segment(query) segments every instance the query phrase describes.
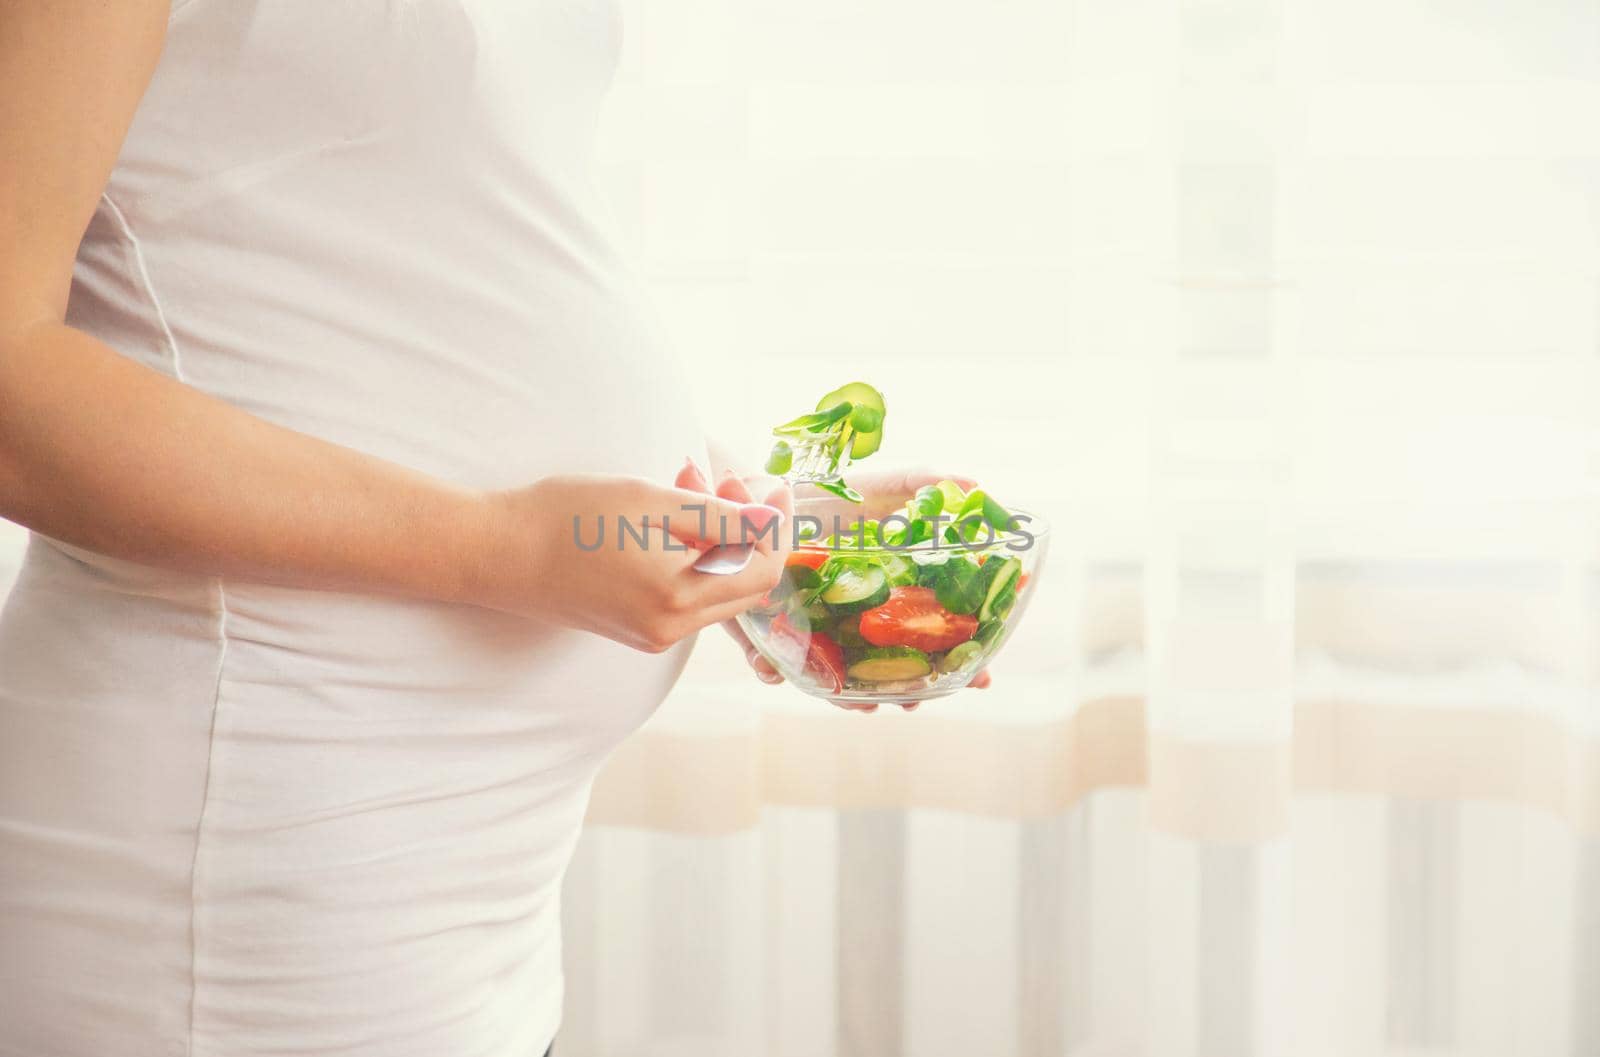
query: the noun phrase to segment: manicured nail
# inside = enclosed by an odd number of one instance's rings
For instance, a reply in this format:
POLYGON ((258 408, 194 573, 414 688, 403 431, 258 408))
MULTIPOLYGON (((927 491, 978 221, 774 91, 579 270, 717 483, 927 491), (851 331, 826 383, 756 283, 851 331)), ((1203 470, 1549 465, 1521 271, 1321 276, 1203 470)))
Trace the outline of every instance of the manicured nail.
POLYGON ((741 519, 749 528, 752 532, 759 534, 763 532, 769 525, 775 521, 781 526, 783 515, 782 511, 774 507, 763 504, 749 504, 741 507, 740 513, 741 519))

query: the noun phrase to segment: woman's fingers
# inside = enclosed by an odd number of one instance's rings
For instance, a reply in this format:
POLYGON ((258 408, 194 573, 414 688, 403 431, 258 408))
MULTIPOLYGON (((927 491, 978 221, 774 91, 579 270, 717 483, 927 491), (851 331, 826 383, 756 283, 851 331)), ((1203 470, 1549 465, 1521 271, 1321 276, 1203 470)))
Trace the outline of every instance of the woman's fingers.
MULTIPOLYGON (((690 597, 708 613, 722 614, 715 620, 727 619, 761 604, 763 597, 776 586, 782 572, 782 559, 780 555, 766 555, 759 552, 752 555, 749 565, 739 573, 720 576, 709 576, 690 568, 679 574, 690 581, 686 588, 690 597)), ((717 621, 709 619, 704 622, 708 624, 717 621)))
POLYGON ((765 504, 779 509, 787 515, 793 512, 794 497, 792 488, 786 483, 780 482, 769 491, 764 500, 765 504))
POLYGON ((992 683, 992 678, 987 669, 982 669, 969 684, 970 687, 978 689, 984 689, 989 687, 992 683))
POLYGON ((725 470, 716 488, 716 493, 719 497, 741 503, 753 503, 753 497, 742 479, 731 470, 725 470))
POLYGON ((704 492, 711 492, 709 484, 699 466, 693 461, 692 457, 686 457, 685 464, 678 473, 674 482, 675 487, 689 491, 704 492))
POLYGON ((782 683, 783 677, 771 663, 760 654, 744 631, 734 619, 724 620, 721 625, 743 652, 748 663, 762 681, 771 684, 782 683))
MULTIPOLYGON (((655 516, 667 515, 667 529, 676 540, 701 548, 723 544, 753 543, 761 550, 772 551, 774 538, 781 537, 783 512, 773 507, 744 501, 738 501, 683 487, 681 483, 676 487, 660 489, 655 501, 660 511, 655 516), (772 528, 775 520, 781 523, 772 528)), ((678 475, 679 483, 689 477, 691 468, 685 467, 678 475)))
POLYGON ((787 545, 788 522, 793 513, 793 496, 787 485, 782 485, 772 490, 762 503, 756 502, 747 482, 730 471, 726 471, 715 492, 721 498, 743 504, 741 516, 747 527, 746 538, 755 543, 758 549, 768 553, 785 549, 787 545), (767 527, 774 519, 770 512, 774 510, 778 511, 778 525, 776 530, 767 527))
POLYGON ((763 502, 764 507, 777 510, 783 519, 776 534, 776 545, 773 549, 780 554, 785 554, 793 548, 794 538, 793 520, 794 510, 794 499, 792 490, 787 483, 781 483, 769 491, 763 502))

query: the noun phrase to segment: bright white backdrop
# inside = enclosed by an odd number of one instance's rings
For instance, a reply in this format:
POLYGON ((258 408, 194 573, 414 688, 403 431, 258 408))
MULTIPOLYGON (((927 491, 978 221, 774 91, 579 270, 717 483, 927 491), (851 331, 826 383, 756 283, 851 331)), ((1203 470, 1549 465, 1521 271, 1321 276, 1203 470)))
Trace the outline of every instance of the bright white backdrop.
MULTIPOLYGON (((850 376, 879 383, 892 408, 883 456, 978 474, 1005 499, 1046 513, 1057 533, 1044 588, 998 668, 996 688, 894 716, 849 716, 752 682, 734 651, 709 636, 671 702, 604 774, 566 892, 569 993, 562 1057, 1053 1057, 1057 1055, 1583 1057, 1600 1053, 1600 281, 1600 8, 1591 3, 1497 4, 1476 0, 1180 0, 630 0, 623 67, 601 147, 617 221, 697 377, 709 430, 758 459, 766 426, 850 376)), ((0 586, 17 536, 0 533, 0 586)))
POLYGON ((978 474, 1005 499, 1046 512, 1058 529, 1048 577, 990 692, 925 706, 916 716, 835 716, 787 690, 755 687, 725 643, 708 640, 667 708, 607 769, 568 889, 569 1055, 969 1056, 1544 1055, 1600 1054, 1600 693, 1600 368, 1597 225, 1600 185, 1600 7, 1446 2, 956 0, 638 0, 626 5, 626 59, 603 142, 607 190, 683 354, 697 370, 708 428, 758 458, 765 427, 838 380, 871 379, 891 402, 884 461, 901 459, 978 474))

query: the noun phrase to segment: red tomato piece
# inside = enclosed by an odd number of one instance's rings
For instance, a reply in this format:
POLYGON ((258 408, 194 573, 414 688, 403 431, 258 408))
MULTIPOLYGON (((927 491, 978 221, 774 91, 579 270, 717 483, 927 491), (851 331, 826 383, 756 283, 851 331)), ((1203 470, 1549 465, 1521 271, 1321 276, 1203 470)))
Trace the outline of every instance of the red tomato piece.
POLYGON ((907 646, 929 653, 947 650, 970 639, 977 633, 978 621, 975 615, 953 613, 941 606, 933 590, 925 587, 903 586, 891 590, 889 600, 880 606, 866 611, 861 615, 859 629, 862 638, 876 646, 907 646))
POLYGON ((781 648, 793 660, 803 657, 800 662, 806 675, 819 686, 836 692, 843 689, 845 670, 845 660, 842 647, 831 637, 820 632, 807 632, 794 627, 785 614, 778 614, 771 623, 770 632, 776 642, 783 644, 781 648))
POLYGON ((845 657, 841 645, 826 634, 813 633, 805 664, 805 670, 818 685, 837 692, 843 689, 845 673, 845 657))

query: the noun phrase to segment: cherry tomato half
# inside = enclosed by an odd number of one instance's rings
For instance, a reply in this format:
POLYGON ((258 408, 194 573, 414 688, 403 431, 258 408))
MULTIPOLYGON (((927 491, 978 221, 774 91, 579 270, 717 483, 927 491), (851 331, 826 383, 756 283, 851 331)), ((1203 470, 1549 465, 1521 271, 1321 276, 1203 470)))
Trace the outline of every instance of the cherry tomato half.
POLYGON ((953 613, 940 605, 933 590, 925 587, 903 586, 892 589, 887 603, 862 613, 859 628, 862 638, 876 646, 907 646, 929 653, 947 650, 972 638, 977 631, 978 621, 974 615, 953 613))

